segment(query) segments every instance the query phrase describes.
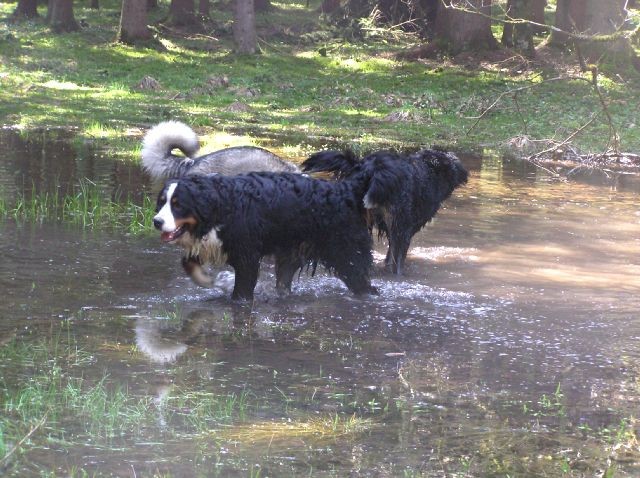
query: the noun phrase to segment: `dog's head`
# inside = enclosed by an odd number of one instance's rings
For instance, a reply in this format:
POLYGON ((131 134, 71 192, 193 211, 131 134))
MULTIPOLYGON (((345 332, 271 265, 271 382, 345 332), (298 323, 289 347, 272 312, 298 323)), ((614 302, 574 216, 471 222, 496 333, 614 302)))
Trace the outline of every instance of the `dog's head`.
POLYGON ((468 179, 468 173, 457 156, 453 153, 434 150, 425 150, 415 154, 420 155, 427 160, 430 165, 435 178, 438 182, 440 186, 440 190, 445 195, 445 199, 458 187, 467 183, 468 179))
POLYGON ((165 242, 173 242, 177 240, 186 233, 193 234, 200 222, 193 200, 193 196, 190 189, 184 181, 176 180, 170 180, 165 185, 158 195, 156 211, 153 221, 155 228, 161 231, 161 239, 165 242))

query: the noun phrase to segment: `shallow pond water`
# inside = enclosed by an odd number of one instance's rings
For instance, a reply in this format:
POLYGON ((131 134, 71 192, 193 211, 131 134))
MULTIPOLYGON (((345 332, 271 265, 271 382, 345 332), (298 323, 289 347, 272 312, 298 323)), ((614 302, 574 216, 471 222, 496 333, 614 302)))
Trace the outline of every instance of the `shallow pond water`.
MULTIPOLYGON (((272 264, 264 263, 253 308, 231 304, 229 296, 234 281, 229 271, 217 271, 216 288, 207 291, 188 282, 179 265, 179 250, 161 243, 154 233, 136 236, 105 230, 88 230, 62 223, 0 222, 0 345, 20 352, 5 353, 0 369, 3 412, 20 409, 10 403, 10 395, 42 372, 25 350, 47 348, 45 364, 54 362, 65 386, 72 379, 122 392, 137 405, 91 418, 85 408, 42 411, 43 423, 27 422, 21 434, 5 423, 5 454, 28 432, 33 432, 0 467, 0 471, 17 476, 63 475, 170 476, 591 476, 640 475, 638 428, 640 337, 640 183, 634 175, 573 170, 567 182, 551 179, 546 171, 516 159, 462 156, 472 175, 467 186, 455 192, 433 223, 414 238, 405 276, 397 278, 381 270, 384 245, 377 243, 375 282, 381 296, 355 299, 338 280, 323 273, 300 276, 290 297, 280 298, 275 293, 272 264)), ((7 200, 34 177, 42 189, 87 176, 112 192, 148 193, 149 188, 138 169, 67 146, 55 162, 37 141, 26 149, 22 137, 1 134, 0 190, 7 200)), ((55 407, 72 406, 69 397, 55 407)))

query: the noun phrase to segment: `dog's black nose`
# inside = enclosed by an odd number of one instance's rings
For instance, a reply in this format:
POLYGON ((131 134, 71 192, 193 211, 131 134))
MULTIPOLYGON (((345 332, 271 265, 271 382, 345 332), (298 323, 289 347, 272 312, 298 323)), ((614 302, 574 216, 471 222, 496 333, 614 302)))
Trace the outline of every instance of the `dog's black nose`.
POLYGON ((153 221, 154 227, 157 229, 161 229, 164 223, 164 220, 160 218, 154 218, 153 221))

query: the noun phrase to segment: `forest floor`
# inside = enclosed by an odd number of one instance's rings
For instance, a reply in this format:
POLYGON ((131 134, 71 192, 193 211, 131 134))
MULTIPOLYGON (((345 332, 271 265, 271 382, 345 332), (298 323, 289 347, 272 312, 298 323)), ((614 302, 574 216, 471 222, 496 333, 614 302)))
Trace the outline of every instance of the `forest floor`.
MULTIPOLYGON (((359 152, 382 148, 410 149, 435 146, 469 150, 506 150, 529 157, 547 149, 546 156, 564 159, 578 153, 588 160, 606 152, 640 153, 640 129, 638 111, 640 100, 640 76, 627 65, 607 65, 598 76, 599 96, 589 74, 580 72, 576 57, 541 45, 536 60, 528 60, 509 50, 418 60, 404 60, 402 54, 421 44, 420 38, 397 29, 380 29, 370 20, 340 28, 327 24, 318 13, 316 3, 274 2, 270 12, 258 15, 259 56, 238 56, 232 52, 231 17, 214 9, 215 18, 194 31, 169 27, 164 22, 166 4, 149 15, 155 38, 150 44, 133 47, 114 43, 119 19, 119 2, 107 0, 95 11, 76 4, 76 16, 83 28, 77 33, 55 35, 39 20, 14 25, 6 21, 16 4, 0 3, 0 116, 3 126, 32 131, 45 127, 74 128, 82 141, 90 141, 118 158, 137 160, 140 140, 147 127, 166 119, 181 120, 197 129, 207 151, 231 145, 253 144, 275 149, 281 154, 294 160, 320 148, 349 146, 359 152)), ((625 158, 630 162, 637 158, 632 153, 625 158)))

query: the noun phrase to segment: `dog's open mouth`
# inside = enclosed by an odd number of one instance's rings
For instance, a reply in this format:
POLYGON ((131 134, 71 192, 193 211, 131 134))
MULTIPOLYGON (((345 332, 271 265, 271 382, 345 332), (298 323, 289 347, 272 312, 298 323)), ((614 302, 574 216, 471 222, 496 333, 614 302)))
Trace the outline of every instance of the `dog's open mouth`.
POLYGON ((162 232, 161 235, 161 240, 164 242, 171 242, 176 240, 177 239, 186 232, 186 228, 184 226, 180 226, 170 232, 162 232))

